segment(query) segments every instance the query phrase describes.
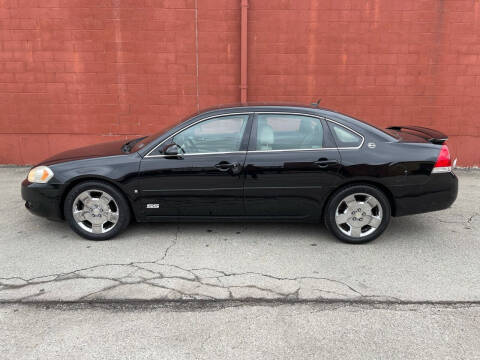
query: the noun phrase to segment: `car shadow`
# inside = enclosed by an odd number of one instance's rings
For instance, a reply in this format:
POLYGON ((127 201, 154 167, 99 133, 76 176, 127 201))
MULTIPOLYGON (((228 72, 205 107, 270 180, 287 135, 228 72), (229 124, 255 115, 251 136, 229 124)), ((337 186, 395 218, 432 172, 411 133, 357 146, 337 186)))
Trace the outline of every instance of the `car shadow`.
MULTIPOLYGON (((257 237, 263 241, 277 241, 281 239, 295 240, 304 239, 316 244, 327 243, 331 243, 344 244, 329 232, 323 224, 307 223, 295 223, 257 222, 229 222, 225 223, 217 222, 181 222, 177 223, 173 222, 168 222, 164 223, 132 223, 125 233, 118 237, 126 238, 139 235, 144 236, 148 233, 155 234, 161 232, 166 227, 170 228, 174 227, 178 229, 183 235, 193 237, 197 235, 214 237, 222 235, 244 235, 257 237)), ((364 245, 382 244, 386 244, 397 241, 399 237, 411 237, 416 239, 423 236, 426 232, 431 232, 433 227, 415 216, 407 216, 399 218, 392 218, 390 225, 384 233, 377 239, 364 245)))
MULTIPOLYGON (((315 245, 336 243, 337 244, 344 244, 328 231, 323 224, 301 223, 249 222, 178 222, 138 223, 133 221, 127 229, 112 240, 128 241, 133 238, 144 239, 158 238, 158 235, 166 232, 177 233, 181 232, 182 236, 192 237, 232 239, 244 236, 262 239, 258 241, 306 241, 315 245)), ((424 238, 426 233, 432 233, 436 226, 419 215, 393 218, 388 228, 377 240, 364 245, 368 246, 389 244, 396 241, 400 238, 411 238, 415 239, 424 238)), ((66 222, 50 221, 40 218, 36 218, 29 221, 34 223, 34 227, 40 227, 52 237, 64 238, 72 238, 79 240, 89 241, 82 238, 71 230, 66 222)))

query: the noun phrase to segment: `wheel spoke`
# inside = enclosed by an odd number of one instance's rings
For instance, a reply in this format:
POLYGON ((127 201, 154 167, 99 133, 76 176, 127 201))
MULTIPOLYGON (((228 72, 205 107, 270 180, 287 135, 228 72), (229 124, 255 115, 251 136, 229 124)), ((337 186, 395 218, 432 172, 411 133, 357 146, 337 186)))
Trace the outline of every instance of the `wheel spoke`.
POLYGON ((361 228, 357 227, 351 227, 351 229, 350 236, 355 237, 360 237, 361 235, 361 228))
POLYGON ((379 202, 378 201, 375 197, 371 196, 369 196, 366 200, 366 202, 365 203, 369 205, 371 209, 375 208, 376 206, 380 206, 379 202))
POLYGON ((352 203, 356 203, 357 201, 354 195, 354 194, 347 196, 343 201, 347 203, 347 205, 351 204, 352 203))
POLYGON ((109 208, 109 203, 114 199, 111 196, 103 192, 100 198, 100 202, 101 201, 103 206, 105 210, 108 208, 109 208))
POLYGON ((382 219, 379 217, 372 216, 371 219, 370 223, 368 224, 373 228, 378 228, 380 226, 382 219))
POLYGON ((337 214, 335 217, 336 224, 338 224, 338 225, 346 223, 349 217, 350 216, 346 213, 342 213, 344 214, 337 214))
POLYGON ((103 231, 103 224, 92 224, 92 232, 96 234, 102 233, 103 231))
POLYGON ((87 191, 86 191, 82 193, 78 196, 78 198, 84 205, 88 205, 92 199, 92 198, 89 192, 87 191))
POLYGON ((81 210, 78 210, 73 212, 73 218, 74 218, 76 222, 82 222, 86 220, 85 215, 85 211, 81 210))
POLYGON ((120 215, 116 212, 112 212, 110 210, 107 214, 107 220, 113 223, 114 224, 116 224, 118 220, 119 216, 120 215))

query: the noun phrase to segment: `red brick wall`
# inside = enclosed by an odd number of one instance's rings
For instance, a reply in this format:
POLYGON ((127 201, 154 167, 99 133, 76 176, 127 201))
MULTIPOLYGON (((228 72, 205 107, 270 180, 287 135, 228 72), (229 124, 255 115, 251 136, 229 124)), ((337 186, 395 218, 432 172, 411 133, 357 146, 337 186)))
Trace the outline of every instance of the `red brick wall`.
MULTIPOLYGON (((187 114, 210 105, 239 102, 240 92, 240 0, 0 0, 0 163, 34 163, 58 151, 81 145, 152 132, 162 124, 175 122, 187 114)), ((480 0, 250 0, 249 29, 248 101, 292 101, 306 103, 322 97, 322 105, 366 120, 380 126, 395 124, 415 124, 436 128, 450 134, 450 148, 457 154, 461 165, 480 165, 480 120, 480 0)))

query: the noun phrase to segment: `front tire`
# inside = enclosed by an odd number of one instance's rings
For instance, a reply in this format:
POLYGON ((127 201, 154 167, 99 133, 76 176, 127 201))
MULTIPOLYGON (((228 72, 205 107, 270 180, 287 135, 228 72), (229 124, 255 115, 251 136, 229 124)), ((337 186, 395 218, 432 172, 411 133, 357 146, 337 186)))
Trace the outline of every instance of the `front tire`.
POLYGON ((334 193, 326 205, 324 216, 324 221, 327 228, 330 232, 343 242, 355 244, 360 244, 369 242, 380 236, 388 226, 391 218, 391 207, 388 199, 382 191, 375 187, 370 185, 352 185, 343 188, 334 193))
POLYGON ((120 191, 113 186, 105 182, 99 181, 87 181, 74 186, 66 196, 64 204, 64 215, 72 230, 86 239, 100 241, 112 238, 125 230, 130 222, 130 209, 126 199, 120 191))

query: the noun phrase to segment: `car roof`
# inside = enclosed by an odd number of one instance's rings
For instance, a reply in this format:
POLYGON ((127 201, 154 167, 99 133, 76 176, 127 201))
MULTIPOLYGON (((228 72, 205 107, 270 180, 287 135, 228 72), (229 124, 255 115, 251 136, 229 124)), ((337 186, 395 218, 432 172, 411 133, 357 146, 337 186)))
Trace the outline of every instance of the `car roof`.
POLYGON ((258 112, 267 111, 290 112, 301 112, 319 115, 338 122, 357 131, 364 132, 362 133, 368 132, 377 136, 385 140, 394 140, 394 137, 382 130, 368 123, 350 116, 331 109, 320 107, 315 103, 309 105, 294 103, 246 103, 244 104, 222 105, 200 111, 194 115, 195 117, 199 115, 220 115, 226 112, 240 112, 245 111, 258 112))
MULTIPOLYGON (((237 110, 244 111, 248 109, 250 111, 257 111, 260 109, 267 108, 272 111, 272 108, 276 108, 280 110, 293 109, 302 109, 306 110, 321 109, 315 104, 308 105, 304 104, 296 103, 280 103, 264 102, 266 103, 258 102, 254 103, 250 102, 251 103, 245 103, 225 104, 219 105, 201 110, 196 113, 201 114, 208 112, 213 112, 227 110, 237 110)), ((328 110, 327 108, 323 110, 328 110)))
POLYGON ((337 120, 341 120, 349 122, 353 121, 358 123, 365 124, 367 123, 350 116, 331 109, 320 107, 315 103, 308 105, 309 104, 289 103, 278 103, 267 102, 263 103, 244 103, 220 105, 200 110, 189 117, 195 117, 199 115, 210 114, 217 114, 230 111, 234 112, 249 111, 255 112, 260 111, 289 111, 293 112, 298 111, 332 117, 337 120))
POLYGON ((304 104, 288 103, 244 103, 246 104, 221 105, 201 110, 193 114, 190 118, 193 117, 208 115, 220 115, 227 112, 260 112, 264 111, 293 112, 300 112, 302 113, 320 115, 346 124, 359 126, 360 128, 371 127, 369 124, 345 114, 326 108, 319 107, 315 104, 308 105, 304 104))

